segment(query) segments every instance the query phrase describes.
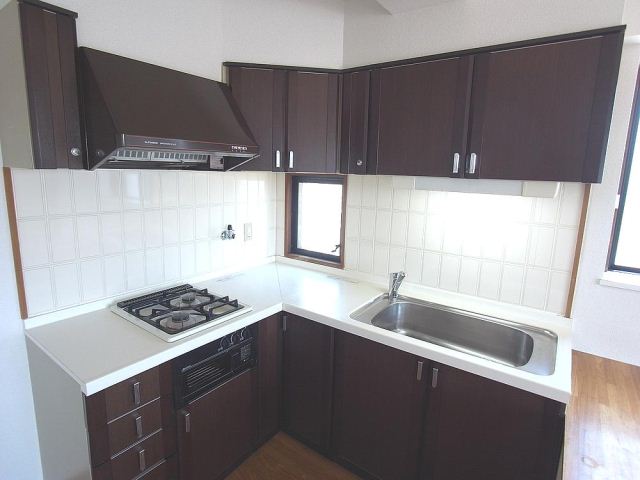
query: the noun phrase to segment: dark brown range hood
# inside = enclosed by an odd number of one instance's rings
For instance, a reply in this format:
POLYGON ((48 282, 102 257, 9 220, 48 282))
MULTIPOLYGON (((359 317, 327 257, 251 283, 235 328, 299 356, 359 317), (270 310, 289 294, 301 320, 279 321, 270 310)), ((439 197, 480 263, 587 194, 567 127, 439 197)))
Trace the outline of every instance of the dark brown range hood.
POLYGON ((82 83, 83 114, 87 140, 87 169, 100 168, 179 169, 202 170, 230 170, 258 156, 259 149, 226 84, 88 48, 80 48, 80 63, 82 83))

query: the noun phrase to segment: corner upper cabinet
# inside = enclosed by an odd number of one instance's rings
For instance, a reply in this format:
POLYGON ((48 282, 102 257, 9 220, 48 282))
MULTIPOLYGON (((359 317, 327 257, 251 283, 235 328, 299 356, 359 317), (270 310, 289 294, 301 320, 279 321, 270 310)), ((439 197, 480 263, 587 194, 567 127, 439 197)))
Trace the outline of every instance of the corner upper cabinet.
POLYGON ((473 178, 565 181, 591 183, 601 181, 623 39, 623 31, 598 36, 480 54, 476 56, 474 69, 469 148, 465 177, 473 178))
POLYGON ((258 171, 282 171, 285 145, 285 112, 287 71, 264 68, 255 68, 231 66, 228 70, 228 78, 232 93, 249 127, 260 147, 260 156, 241 166, 237 170, 258 171))
POLYGON ((368 138, 368 124, 370 97, 370 70, 343 74, 342 83, 340 156, 340 172, 346 174, 366 174, 368 166, 367 158, 368 138))
POLYGON ((458 57, 374 70, 371 77, 371 106, 369 134, 368 172, 386 175, 411 175, 445 177, 451 176, 455 177, 462 176, 466 144, 468 108, 471 87, 472 57, 458 57))
POLYGON ((13 0, 0 11, 0 78, 2 85, 0 92, 0 103, 2 110, 0 121, 0 137, 3 149, 4 165, 9 167, 30 168, 82 168, 82 142, 76 68, 76 51, 77 45, 75 20, 77 14, 39 1, 13 0))
POLYGON ((286 170, 290 172, 333 173, 337 172, 338 146, 338 108, 339 78, 338 74, 310 72, 290 71, 288 75, 288 98, 287 147, 286 170))

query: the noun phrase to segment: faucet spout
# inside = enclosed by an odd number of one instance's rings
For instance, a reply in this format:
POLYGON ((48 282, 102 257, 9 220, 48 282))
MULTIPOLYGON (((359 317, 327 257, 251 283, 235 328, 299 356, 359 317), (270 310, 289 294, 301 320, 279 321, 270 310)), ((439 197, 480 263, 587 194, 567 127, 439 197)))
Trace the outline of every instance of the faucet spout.
POLYGON ((398 298, 398 291, 403 281, 406 276, 405 272, 400 271, 398 272, 394 272, 390 274, 389 281, 389 289, 388 293, 389 301, 392 302, 398 298))

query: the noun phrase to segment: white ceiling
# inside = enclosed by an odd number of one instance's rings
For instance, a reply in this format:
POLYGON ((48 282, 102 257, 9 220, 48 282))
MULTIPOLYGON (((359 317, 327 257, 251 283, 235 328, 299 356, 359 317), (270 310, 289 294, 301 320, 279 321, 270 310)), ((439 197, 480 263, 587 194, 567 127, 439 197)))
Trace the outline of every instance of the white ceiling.
POLYGON ((424 8, 433 5, 453 1, 455 0, 374 0, 390 13, 393 14, 424 8))

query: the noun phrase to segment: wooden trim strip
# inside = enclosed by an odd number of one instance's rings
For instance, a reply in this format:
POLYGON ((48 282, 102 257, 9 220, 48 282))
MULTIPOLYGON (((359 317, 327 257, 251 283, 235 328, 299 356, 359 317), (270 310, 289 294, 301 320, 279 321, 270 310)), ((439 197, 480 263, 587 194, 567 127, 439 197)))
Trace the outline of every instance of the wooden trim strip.
POLYGON ((13 259, 15 272, 19 306, 21 318, 26 319, 28 315, 24 282, 20 251, 14 195, 11 169, 8 167, 3 167, 3 173, 7 210, 9 222, 9 228, 13 254, 13 259))
POLYGON ((567 301, 565 317, 570 318, 572 313, 577 281, 577 277, 580 259, 585 233, 586 220, 590 198, 591 184, 586 184, 584 189, 581 212, 576 243, 575 252, 568 296, 567 301))

